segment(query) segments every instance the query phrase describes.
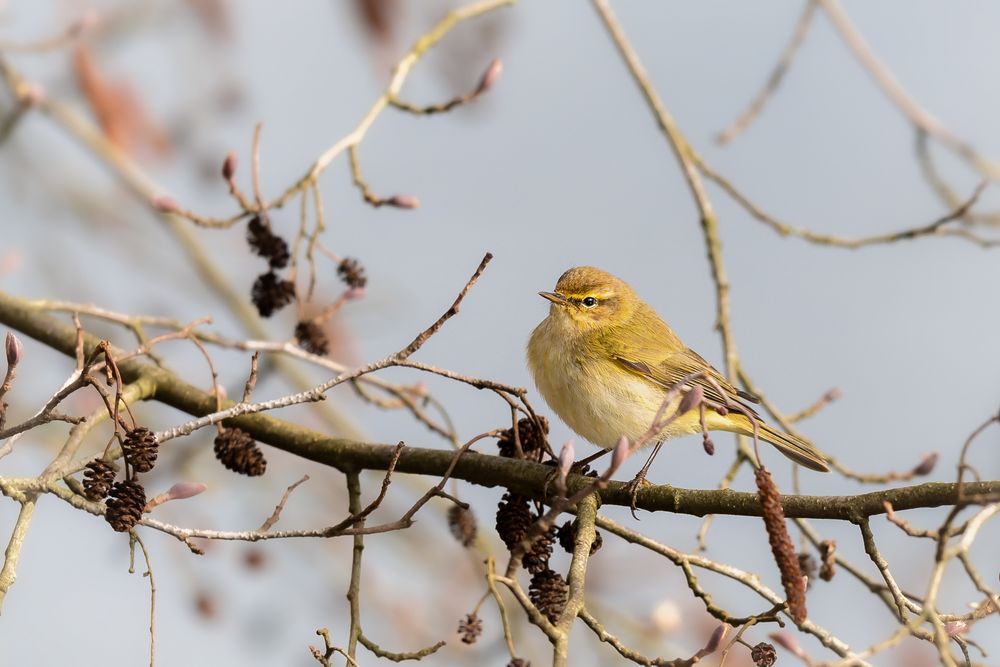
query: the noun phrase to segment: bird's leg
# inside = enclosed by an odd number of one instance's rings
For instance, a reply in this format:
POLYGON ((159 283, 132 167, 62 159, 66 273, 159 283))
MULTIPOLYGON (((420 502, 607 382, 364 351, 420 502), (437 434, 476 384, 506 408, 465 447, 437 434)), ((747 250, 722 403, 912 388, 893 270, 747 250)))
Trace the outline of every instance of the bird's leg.
POLYGON ((581 474, 584 469, 592 462, 608 454, 612 450, 608 449, 603 449, 574 463, 571 468, 571 472, 581 474))
MULTIPOLYGON (((606 449, 602 449, 595 453, 580 460, 573 463, 569 471, 572 474, 583 474, 588 464, 607 454, 612 450, 606 449)), ((559 470, 555 468, 547 476, 543 488, 546 495, 548 491, 549 484, 555 481, 559 474, 559 470)))
POLYGON ((660 441, 655 444, 651 453, 642 468, 633 479, 626 485, 630 495, 630 507, 633 518, 638 519, 636 512, 636 500, 639 488, 644 484, 649 484, 646 478, 649 469, 664 442, 660 441))

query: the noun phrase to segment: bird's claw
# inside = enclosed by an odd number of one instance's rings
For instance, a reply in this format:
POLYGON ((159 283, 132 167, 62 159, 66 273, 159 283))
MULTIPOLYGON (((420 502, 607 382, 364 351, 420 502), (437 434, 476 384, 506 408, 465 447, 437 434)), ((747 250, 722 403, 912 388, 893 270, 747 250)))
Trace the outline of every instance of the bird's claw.
POLYGON ((644 486, 651 486, 652 484, 647 480, 645 471, 641 471, 625 486, 630 496, 630 510, 634 519, 638 520, 636 503, 639 490, 644 486))

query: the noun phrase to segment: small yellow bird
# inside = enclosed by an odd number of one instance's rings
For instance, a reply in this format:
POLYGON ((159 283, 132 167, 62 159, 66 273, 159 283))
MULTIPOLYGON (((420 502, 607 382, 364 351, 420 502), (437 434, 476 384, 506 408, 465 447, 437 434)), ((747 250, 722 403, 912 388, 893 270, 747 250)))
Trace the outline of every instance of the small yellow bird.
MULTIPOLYGON (((569 269, 559 279, 554 292, 538 293, 551 302, 549 314, 532 332, 527 348, 528 364, 540 393, 559 417, 580 436, 601 447, 612 448, 624 434, 633 443, 649 430, 669 388, 694 372, 703 374, 688 382, 688 387, 700 386, 707 404, 726 406, 719 411, 706 406, 705 425, 709 430, 719 430, 752 436, 755 429, 747 413, 756 417, 759 437, 777 447, 786 457, 813 470, 828 471, 823 454, 804 440, 766 425, 746 403, 758 401, 751 395, 736 388, 698 354, 686 347, 659 315, 622 280, 599 269, 585 266, 569 269)), ((672 422, 652 440, 657 441, 702 431, 699 409, 692 409, 672 422)), ((682 400, 679 394, 664 414, 670 415, 682 400)))

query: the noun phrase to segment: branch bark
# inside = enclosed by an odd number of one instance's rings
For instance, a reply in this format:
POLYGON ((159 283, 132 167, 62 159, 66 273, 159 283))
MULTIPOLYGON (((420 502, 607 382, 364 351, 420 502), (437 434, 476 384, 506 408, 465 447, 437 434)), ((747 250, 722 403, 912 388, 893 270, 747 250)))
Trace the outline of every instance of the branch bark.
MULTIPOLYGON (((345 471, 361 469, 386 470, 394 458, 396 445, 373 443, 329 436, 262 413, 233 418, 230 423, 250 433, 255 439, 301 457, 345 471)), ((933 482, 849 496, 782 495, 782 506, 787 517, 856 521, 885 513, 884 501, 889 501, 895 511, 952 505, 960 500, 960 489, 957 483, 933 482)), ((714 514, 762 516, 757 494, 722 489, 700 490, 661 485, 641 489, 636 497, 636 507, 649 511, 662 511, 699 516, 714 514)), ((547 496, 552 468, 538 463, 470 452, 456 463, 451 477, 487 487, 502 486, 536 499, 547 496)), ((167 370, 133 359, 118 364, 125 383, 144 381, 153 385, 149 398, 197 417, 216 411, 216 397, 187 383, 167 370)), ((33 308, 29 302, 0 292, 0 322, 72 358, 75 354, 76 333, 74 327, 33 308)), ((396 472, 442 477, 454 462, 454 451, 407 446, 398 457, 396 472)), ((626 483, 611 482, 598 493, 603 504, 629 506, 632 500, 626 483)), ((1000 493, 1000 480, 963 483, 961 498, 1000 493)), ((592 479, 571 474, 566 482, 568 495, 590 486, 592 479)), ((98 344, 98 339, 87 334, 84 347, 88 352, 98 344)))

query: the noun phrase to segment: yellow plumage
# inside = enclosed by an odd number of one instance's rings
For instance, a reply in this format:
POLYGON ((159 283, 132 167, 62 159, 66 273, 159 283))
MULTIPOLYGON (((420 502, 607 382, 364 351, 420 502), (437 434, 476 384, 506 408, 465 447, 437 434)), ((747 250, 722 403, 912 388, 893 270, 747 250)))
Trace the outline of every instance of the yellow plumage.
MULTIPOLYGON (((724 405, 738 405, 755 415, 747 403, 756 399, 734 387, 699 355, 686 347, 656 312, 636 295, 627 283, 595 267, 576 267, 562 274, 554 291, 540 293, 552 303, 548 317, 535 328, 528 343, 527 359, 538 389, 555 413, 578 435, 601 447, 612 448, 623 434, 633 442, 649 429, 669 387, 691 373, 700 372, 704 375, 688 384, 701 386, 707 400, 724 405)), ((818 471, 827 471, 823 455, 809 443, 771 427, 757 419, 759 436, 796 462, 818 471)), ((706 424, 709 429, 752 435, 753 427, 749 417, 731 410, 725 415, 706 409, 706 424)), ((701 431, 698 410, 690 410, 658 434, 656 441, 701 431)), ((666 414, 670 414, 680 400, 679 396, 666 414)))

